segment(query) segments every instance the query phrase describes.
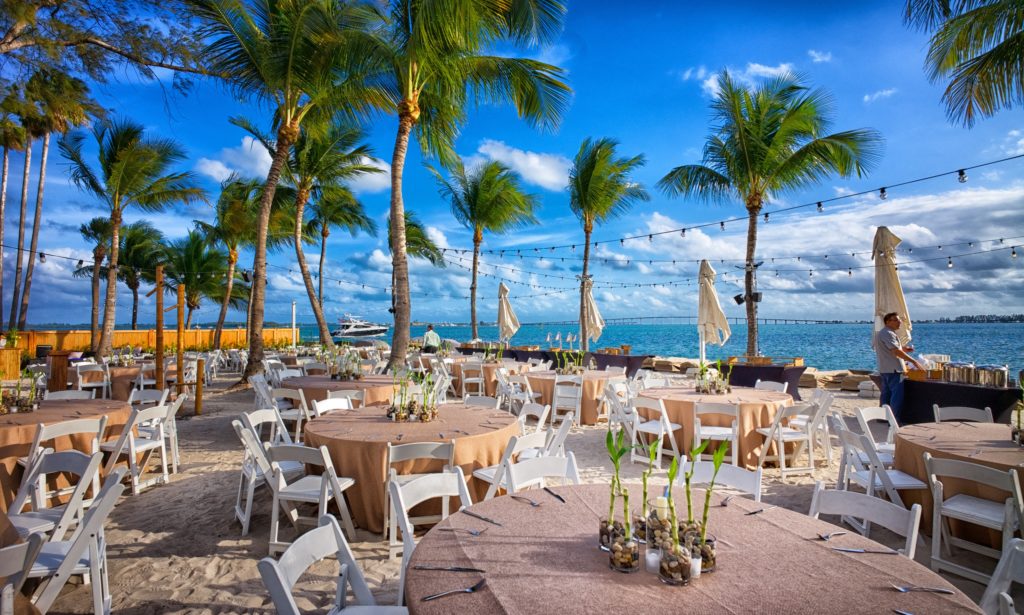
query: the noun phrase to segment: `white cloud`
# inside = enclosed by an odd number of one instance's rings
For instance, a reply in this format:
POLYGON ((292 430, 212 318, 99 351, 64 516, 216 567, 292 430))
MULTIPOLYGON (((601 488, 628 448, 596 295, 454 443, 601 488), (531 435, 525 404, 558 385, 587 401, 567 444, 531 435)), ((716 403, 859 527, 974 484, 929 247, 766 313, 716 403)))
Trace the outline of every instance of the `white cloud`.
POLYGON ((863 96, 863 101, 865 104, 869 104, 881 99, 889 98, 899 91, 895 88, 886 88, 863 96))
POLYGON ((377 193, 389 189, 391 184, 390 174, 391 170, 391 165, 385 161, 374 158, 367 158, 363 157, 362 163, 380 169, 380 173, 365 173, 358 176, 349 182, 350 187, 356 194, 373 193, 377 193))
POLYGON ((813 63, 826 63, 831 62, 832 58, 832 53, 828 51, 821 51, 810 49, 807 52, 813 63))
POLYGON ((250 136, 245 136, 238 147, 222 149, 216 159, 200 158, 194 167, 197 172, 208 176, 218 181, 223 181, 233 172, 246 177, 265 178, 270 168, 272 160, 270 153, 260 142, 250 136))
POLYGON ((679 75, 682 81, 688 81, 692 79, 703 80, 707 77, 708 71, 705 66, 702 65, 698 67, 691 67, 679 73, 679 75))
MULTIPOLYGON (((781 77, 793 73, 795 67, 790 63, 781 63, 775 66, 771 66, 750 61, 744 68, 740 69, 731 68, 727 69, 734 81, 749 86, 754 86, 760 79, 781 77)), ((701 82, 701 87, 705 94, 712 98, 719 93, 718 73, 710 73, 701 82)))
POLYGON ((539 51, 533 58, 538 61, 560 67, 564 69, 566 64, 574 57, 572 51, 567 44, 558 43, 546 46, 539 51))
MULTIPOLYGON (((490 160, 502 162, 520 175, 526 183, 533 184, 552 191, 564 190, 567 186, 569 170, 572 164, 569 159, 559 154, 541 153, 523 150, 510 146, 501 141, 486 138, 480 144, 476 153, 490 160)), ((466 165, 471 166, 480 160, 479 156, 466 157, 466 165)))
POLYGON ((443 231, 433 226, 427 226, 425 230, 428 237, 430 239, 440 248, 448 248, 450 245, 446 236, 443 231))
POLYGON ((1009 130, 1004 141, 1002 147, 1006 154, 1011 155, 1017 155, 1024 154, 1024 139, 1020 130, 1009 130))

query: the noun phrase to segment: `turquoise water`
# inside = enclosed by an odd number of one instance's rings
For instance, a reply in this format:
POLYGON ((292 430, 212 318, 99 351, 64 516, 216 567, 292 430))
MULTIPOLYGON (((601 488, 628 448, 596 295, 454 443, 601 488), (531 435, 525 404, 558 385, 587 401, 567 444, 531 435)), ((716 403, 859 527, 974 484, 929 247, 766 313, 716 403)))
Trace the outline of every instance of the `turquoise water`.
MULTIPOLYGON (((803 356, 806 364, 821 369, 875 369, 874 354, 870 346, 871 324, 808 325, 768 324, 759 327, 761 353, 770 356, 803 356)), ((1009 365, 1014 379, 1018 370, 1024 369, 1024 324, 1016 323, 956 324, 923 323, 913 325, 913 341, 917 353, 949 354, 953 360, 972 361, 978 364, 1009 365)), ((597 348, 630 344, 634 353, 668 356, 696 357, 699 351, 696 325, 683 324, 663 325, 609 325, 599 341, 590 345, 597 348)), ((567 326, 560 327, 527 325, 522 327, 512 340, 515 345, 545 344, 546 337, 560 331, 563 337, 574 330, 567 326)), ((732 336, 723 347, 708 346, 707 355, 712 360, 746 353, 746 325, 731 325, 732 336)), ((437 327, 440 337, 463 341, 471 338, 469 326, 437 327)), ((487 340, 497 340, 497 327, 479 327, 480 338, 487 340)), ((300 332, 304 341, 317 339, 315 327, 303 325, 300 332)), ((421 336, 426 327, 412 327, 412 336, 421 336)))

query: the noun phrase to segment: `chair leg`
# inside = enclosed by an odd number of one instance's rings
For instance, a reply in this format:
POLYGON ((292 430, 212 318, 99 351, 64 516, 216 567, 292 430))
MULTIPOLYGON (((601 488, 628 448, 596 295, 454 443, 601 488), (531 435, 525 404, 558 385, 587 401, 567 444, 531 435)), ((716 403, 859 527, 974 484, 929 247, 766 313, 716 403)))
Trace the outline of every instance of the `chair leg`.
POLYGON ((279 547, 279 532, 280 510, 280 501, 276 491, 275 491, 272 502, 272 511, 270 528, 269 549, 269 553, 272 557, 279 547))
POLYGON ((343 493, 339 493, 334 496, 342 518, 342 524, 345 532, 348 536, 350 540, 355 540, 355 530, 353 521, 346 501, 343 493))
POLYGON ((738 434, 734 434, 734 438, 730 441, 730 445, 732 456, 732 464, 738 467, 738 434))

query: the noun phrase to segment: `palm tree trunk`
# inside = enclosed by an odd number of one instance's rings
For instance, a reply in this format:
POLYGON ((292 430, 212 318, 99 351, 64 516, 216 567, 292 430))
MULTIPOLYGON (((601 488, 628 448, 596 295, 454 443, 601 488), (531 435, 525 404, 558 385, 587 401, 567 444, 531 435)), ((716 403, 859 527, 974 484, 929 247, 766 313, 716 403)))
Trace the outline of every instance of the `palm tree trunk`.
POLYGON ((41 225, 41 216, 46 173, 46 169, 50 139, 50 133, 46 133, 43 138, 35 209, 29 254, 21 303, 18 325, 19 330, 25 330, 26 326, 32 280, 36 258, 34 258, 38 245, 39 230, 41 225))
POLYGON ((585 353, 589 349, 587 324, 586 283, 588 276, 588 271, 590 248, 590 241, 592 230, 592 225, 585 223, 585 241, 583 265, 581 275, 580 314, 580 350, 585 353))
POLYGON ((760 202, 754 207, 748 206, 748 227, 744 284, 746 302, 747 332, 747 355, 755 357, 758 353, 758 337, 757 304, 753 299, 753 287, 755 271, 753 266, 756 248, 758 215, 760 210, 760 202))
POLYGON ((130 287, 132 292, 133 298, 131 330, 137 330, 137 320, 139 300, 139 285, 137 282, 130 287))
POLYGON ((471 321, 472 339, 478 339, 477 307, 476 305, 477 289, 478 267, 480 246, 482 241, 482 231, 478 228, 474 230, 473 246, 474 244, 473 253, 471 287, 471 321))
POLYGON ((318 299, 321 311, 323 310, 324 294, 324 278, 325 256, 326 242, 329 232, 325 224, 325 226, 321 235, 321 245, 319 265, 318 295, 318 299))
POLYGON ((404 364, 409 345, 410 331, 411 307, 405 225, 404 203, 402 193, 402 179, 408 144, 414 120, 410 113, 404 111, 400 116, 392 162, 391 176, 390 223, 391 246, 394 280, 393 287, 394 317, 394 327, 389 368, 393 369, 397 366, 404 364))
POLYGON ((27 143, 25 152, 19 225, 19 231, 17 249, 17 257, 15 270, 14 285, 10 311, 8 329, 13 329, 17 321, 17 312, 23 264, 25 223, 28 195, 28 184, 29 178, 32 146, 31 140, 27 143))
POLYGON ((298 124, 293 122, 278 129, 276 147, 261 197, 252 275, 251 314, 249 332, 249 354, 248 363, 242 376, 242 382, 246 382, 249 377, 262 371, 262 361, 264 357, 263 338, 263 329, 265 310, 266 270, 266 262, 268 230, 274 195, 288 151, 298 134, 298 124))
POLYGON ((97 353, 100 357, 106 356, 111 352, 116 312, 117 282, 117 270, 119 255, 119 238, 122 219, 120 209, 115 209, 111 214, 111 242, 108 263, 106 297, 102 330, 97 353))
POLYGON ((194 308, 192 305, 188 305, 188 310, 187 308, 186 316, 185 329, 191 329, 191 322, 193 314, 194 308))
POLYGON ((218 351, 221 347, 221 343, 222 333, 228 310, 233 288, 234 275, 237 258, 237 248, 229 248, 227 279, 225 294, 221 306, 213 337, 213 349, 218 351))
POLYGON ((6 191, 8 182, 9 162, 9 148, 3 147, 2 176, 0 176, 0 323, 3 322, 2 310, 3 284, 3 245, 5 221, 6 191))
POLYGON ((299 190, 296 197, 295 209, 294 240, 297 259, 304 284, 308 294, 317 324, 321 343, 333 351, 334 344, 315 291, 302 248, 302 233, 304 208, 309 195, 302 190, 299 190))
POLYGON ((92 294, 90 341, 90 349, 94 354, 97 352, 100 337, 99 326, 100 284, 100 277, 103 257, 103 253, 98 249, 93 252, 94 263, 93 261, 91 288, 92 294))

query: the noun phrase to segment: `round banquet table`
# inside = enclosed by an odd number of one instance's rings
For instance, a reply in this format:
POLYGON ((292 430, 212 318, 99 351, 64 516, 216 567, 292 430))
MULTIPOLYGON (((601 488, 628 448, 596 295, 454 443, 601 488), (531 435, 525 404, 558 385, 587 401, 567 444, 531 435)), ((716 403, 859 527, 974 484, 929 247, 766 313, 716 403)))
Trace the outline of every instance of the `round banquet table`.
POLYGON ((282 387, 292 389, 301 389, 308 403, 326 399, 329 392, 344 390, 362 391, 363 397, 363 405, 390 403, 393 392, 394 381, 391 376, 383 375, 365 375, 361 380, 351 381, 331 380, 329 376, 309 376, 289 378, 282 381, 282 387))
MULTIPOLYGON (((777 411, 792 404, 792 397, 788 394, 743 387, 733 387, 732 392, 724 395, 697 394, 694 389, 685 387, 662 387, 646 389, 638 393, 643 397, 663 400, 670 422, 680 425, 681 429, 675 431, 675 438, 683 454, 691 450, 694 427, 694 408, 696 403, 710 403, 739 404, 740 410, 738 424, 739 437, 738 450, 738 460, 741 465, 752 470, 756 468, 764 438, 756 432, 757 428, 770 427, 777 411)), ((731 419, 724 415, 704 415, 701 424, 721 426, 731 426, 731 419)), ((638 409, 641 415, 650 418, 644 409, 638 409)))
MULTIPOLYGON (((487 396, 495 396, 497 389, 497 368, 504 367, 508 370, 510 374, 518 374, 527 372, 529 368, 529 364, 512 361, 504 361, 501 363, 485 363, 482 365, 485 384, 485 391, 487 396)), ((461 391, 461 384, 462 370, 466 363, 472 360, 465 360, 454 361, 451 366, 451 374, 456 390, 461 391)))
MULTIPOLYGON (((130 405, 122 401, 101 399, 97 400, 65 400, 41 401, 38 411, 33 412, 0 415, 0 510, 7 511, 7 506, 13 499, 21 482, 22 470, 16 460, 29 454, 39 423, 52 424, 74 419, 108 417, 105 438, 110 439, 119 436, 130 415, 130 405)), ((55 450, 74 449, 85 452, 91 450, 91 439, 83 435, 58 438, 54 443, 55 450)))
MULTIPOLYGON (((360 527, 375 533, 383 533, 384 487, 387 473, 386 460, 388 443, 439 442, 455 440, 454 463, 463 469, 474 501, 483 498, 488 485, 471 478, 473 470, 498 464, 510 438, 519 434, 519 426, 515 417, 507 413, 485 408, 453 403, 440 405, 438 419, 427 423, 415 422, 396 423, 387 418, 385 406, 370 406, 351 411, 341 411, 317 418, 306 424, 304 442, 309 446, 326 446, 338 475, 353 478, 356 484, 346 491, 354 522, 360 527)), ((440 471, 445 464, 439 460, 417 460, 393 464, 398 474, 419 473, 440 471)))
MULTIPOLYGON (((927 484, 928 480, 923 455, 926 451, 934 457, 976 463, 1005 472, 1016 468, 1019 482, 1024 483, 1024 449, 1011 441, 1011 426, 998 423, 973 423, 953 421, 940 423, 924 423, 901 427, 895 437, 894 467, 923 481, 927 484)), ((1009 497, 1009 493, 958 479, 942 478, 945 497, 964 494, 1000 502, 1009 497)), ((950 519, 951 530, 955 536, 982 543, 989 543, 998 548, 1001 543, 1001 533, 950 519)), ((917 503, 922 506, 921 530, 930 535, 932 522, 932 499, 930 490, 904 490, 899 493, 907 506, 917 503)))
MULTIPOLYGON (((692 581, 685 587, 669 587, 644 570, 628 575, 609 570, 609 555, 596 547, 598 519, 608 511, 607 485, 552 486, 567 501, 564 505, 540 490, 529 491, 530 497, 543 503, 538 509, 505 496, 477 504, 472 510, 504 524, 501 528, 463 514, 455 513, 422 537, 413 554, 406 576, 406 602, 412 614, 483 613, 661 613, 689 611, 704 613, 812 613, 857 612, 891 613, 894 608, 913 613, 981 613, 970 599, 930 569, 900 555, 839 553, 829 547, 879 548, 878 544, 852 532, 827 542, 808 539, 837 526, 777 507, 752 517, 744 514, 763 506, 749 499, 733 498, 727 507, 712 507, 709 531, 718 538, 717 570, 692 581), (474 585, 483 576, 488 583, 475 594, 454 595, 428 602, 420 600, 428 594, 474 585), (898 593, 889 583, 949 588, 953 595, 920 592, 898 593), (461 573, 415 570, 416 564, 481 568, 486 573, 461 573), (488 531, 477 538, 462 532, 437 531, 446 526, 488 531)), ((694 490, 695 503, 703 503, 704 491, 694 490)), ((686 507, 683 492, 677 491, 677 506, 686 507)), ((639 499, 640 485, 630 485, 630 491, 639 499)))
MULTIPOLYGON (((586 425, 593 425, 597 423, 598 409, 606 385, 609 380, 625 380, 626 376, 619 374, 610 374, 601 370, 585 370, 582 382, 582 395, 579 422, 586 425)), ((547 371, 527 372, 527 378, 533 391, 540 394, 539 403, 547 405, 552 404, 556 374, 552 369, 547 371)))

